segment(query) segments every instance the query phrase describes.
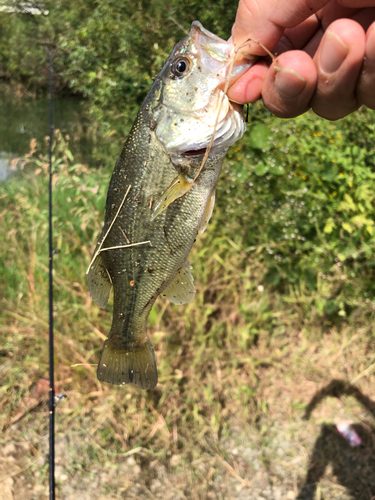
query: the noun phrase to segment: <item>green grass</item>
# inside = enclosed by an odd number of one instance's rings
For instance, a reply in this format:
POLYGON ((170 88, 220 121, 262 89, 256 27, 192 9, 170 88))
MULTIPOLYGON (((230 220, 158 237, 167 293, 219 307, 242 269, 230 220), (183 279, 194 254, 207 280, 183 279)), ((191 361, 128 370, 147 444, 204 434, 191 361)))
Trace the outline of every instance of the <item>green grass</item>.
MULTIPOLYGON (((297 126, 298 120, 285 122, 281 131, 268 134, 272 127, 268 116, 253 119, 264 126, 229 153, 218 188, 217 205, 207 231, 195 244, 190 258, 197 291, 195 301, 185 306, 174 306, 159 297, 149 319, 149 333, 155 348, 160 382, 155 390, 144 392, 132 387, 115 387, 97 382, 95 371, 102 345, 111 325, 111 303, 101 311, 89 297, 85 273, 102 223, 106 193, 112 166, 95 170, 75 164, 64 138, 57 134, 54 149, 54 246, 59 251, 54 258, 54 296, 56 385, 68 398, 56 408, 58 482, 63 498, 83 498, 87 491, 94 498, 170 498, 237 498, 242 490, 252 495, 278 483, 285 495, 302 483, 307 465, 307 460, 322 421, 332 421, 340 412, 355 419, 369 419, 353 400, 340 400, 341 408, 323 402, 309 422, 302 423, 303 411, 316 391, 334 379, 354 381, 363 392, 373 398, 374 333, 373 329, 372 233, 358 224, 352 232, 324 230, 328 215, 335 219, 335 227, 352 222, 334 210, 347 199, 343 190, 339 204, 317 203, 313 193, 319 192, 323 177, 302 178, 294 175, 297 152, 290 149, 281 175, 270 173, 269 157, 276 153, 277 136, 297 126), (304 240, 282 238, 281 222, 293 221, 300 228, 306 220, 305 208, 295 209, 288 192, 311 206, 316 218, 305 230, 304 240), (359 257, 336 258, 340 247, 357 248, 359 257), (264 163, 264 171, 257 171, 257 162, 264 163), (263 153, 255 139, 263 142, 263 153), (307 180, 309 197, 304 198, 307 180)), ((48 179, 46 158, 33 149, 20 174, 0 187, 2 245, 0 249, 2 358, 0 395, 5 442, 28 443, 29 449, 18 462, 26 473, 16 472, 19 489, 29 480, 37 498, 44 498, 48 470, 43 461, 47 450, 47 396, 37 384, 48 375, 48 254, 47 209, 48 179)), ((353 197, 354 210, 371 217, 372 207, 353 197)), ((372 183, 371 168, 364 163, 362 176, 355 188, 372 183)), ((325 183, 326 191, 339 182, 340 173, 325 183)), ((312 116, 300 120, 301 127, 312 127, 312 116)), ((312 147, 299 150, 300 156, 310 156, 312 147)), ((330 492, 331 478, 321 487, 330 492)), ((365 129, 368 118, 358 123, 365 129)))

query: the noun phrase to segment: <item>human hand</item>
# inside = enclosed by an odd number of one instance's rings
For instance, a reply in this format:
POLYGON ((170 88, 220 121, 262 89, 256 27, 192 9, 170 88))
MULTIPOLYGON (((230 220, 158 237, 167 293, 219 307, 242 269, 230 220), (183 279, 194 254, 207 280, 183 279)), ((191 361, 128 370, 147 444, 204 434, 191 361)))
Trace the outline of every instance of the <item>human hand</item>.
POLYGON ((243 104, 253 102, 262 97, 265 105, 276 116, 286 118, 296 116, 312 108, 316 114, 330 120, 339 119, 354 111, 363 104, 375 110, 375 7, 375 0, 281 0, 240 0, 236 20, 232 30, 232 38, 237 48, 244 44, 241 52, 262 56, 266 53, 256 41, 273 51, 277 56, 270 66, 262 58, 231 86, 227 93, 231 99, 243 104))

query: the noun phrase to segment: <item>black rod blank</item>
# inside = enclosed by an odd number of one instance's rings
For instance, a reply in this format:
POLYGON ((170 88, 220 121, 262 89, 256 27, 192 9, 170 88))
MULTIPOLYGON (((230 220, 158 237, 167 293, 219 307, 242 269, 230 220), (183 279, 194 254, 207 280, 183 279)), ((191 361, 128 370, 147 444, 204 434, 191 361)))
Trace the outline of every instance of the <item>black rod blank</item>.
POLYGON ((49 94, 50 92, 49 101, 49 482, 50 500, 55 500, 55 400, 54 377, 54 348, 53 325, 53 249, 52 216, 52 148, 53 132, 52 109, 52 84, 53 78, 52 53, 50 50, 49 55, 49 94))

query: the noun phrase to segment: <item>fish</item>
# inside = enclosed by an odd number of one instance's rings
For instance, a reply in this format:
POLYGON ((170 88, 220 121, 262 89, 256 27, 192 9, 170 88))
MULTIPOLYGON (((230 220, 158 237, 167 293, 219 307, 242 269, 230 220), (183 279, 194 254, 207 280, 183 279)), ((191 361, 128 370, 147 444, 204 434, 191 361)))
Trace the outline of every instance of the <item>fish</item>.
POLYGON ((157 365, 152 344, 146 332, 147 319, 158 296, 167 297, 173 304, 184 304, 192 301, 196 292, 188 256, 197 236, 204 231, 211 216, 215 199, 215 188, 223 161, 229 147, 243 135, 246 126, 241 106, 229 100, 225 92, 228 79, 232 82, 252 65, 250 59, 235 61, 234 46, 206 30, 199 21, 193 21, 189 35, 176 45, 153 84, 140 109, 113 171, 107 195, 104 225, 88 270, 88 281, 90 293, 94 301, 102 308, 106 306, 112 287, 114 292, 113 318, 111 328, 103 347, 97 370, 97 380, 117 385, 132 383, 142 389, 153 389, 158 381, 157 365))

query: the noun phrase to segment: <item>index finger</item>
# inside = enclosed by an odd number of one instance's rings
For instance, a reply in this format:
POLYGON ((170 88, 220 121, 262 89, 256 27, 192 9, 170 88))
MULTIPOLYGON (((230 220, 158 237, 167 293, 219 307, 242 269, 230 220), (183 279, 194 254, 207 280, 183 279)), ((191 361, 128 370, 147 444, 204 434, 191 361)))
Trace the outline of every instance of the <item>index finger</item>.
POLYGON ((232 36, 234 43, 238 46, 245 43, 251 37, 252 41, 246 44, 246 52, 256 55, 264 55, 265 51, 253 40, 260 42, 270 50, 272 50, 279 40, 286 28, 295 27, 306 19, 329 3, 330 0, 270 0, 266 1, 262 0, 240 0, 237 12, 235 23, 232 29, 232 36))

